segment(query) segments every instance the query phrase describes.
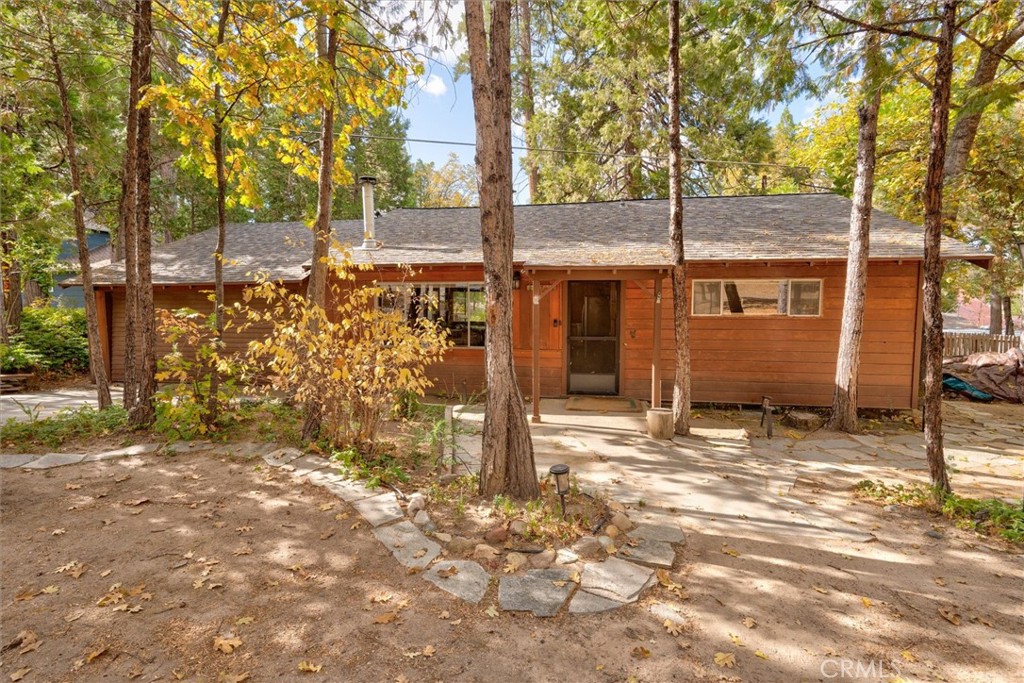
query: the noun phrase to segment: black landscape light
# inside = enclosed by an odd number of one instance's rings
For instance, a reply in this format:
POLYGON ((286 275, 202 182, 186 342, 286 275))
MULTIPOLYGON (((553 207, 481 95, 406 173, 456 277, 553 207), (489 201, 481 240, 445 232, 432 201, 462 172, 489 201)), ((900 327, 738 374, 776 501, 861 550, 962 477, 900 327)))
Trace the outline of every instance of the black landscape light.
POLYGON ((561 500, 562 516, 564 519, 566 510, 565 505, 565 497, 569 490, 569 475, 570 469, 568 465, 562 464, 556 464, 549 469, 549 473, 553 476, 555 481, 556 491, 561 500))

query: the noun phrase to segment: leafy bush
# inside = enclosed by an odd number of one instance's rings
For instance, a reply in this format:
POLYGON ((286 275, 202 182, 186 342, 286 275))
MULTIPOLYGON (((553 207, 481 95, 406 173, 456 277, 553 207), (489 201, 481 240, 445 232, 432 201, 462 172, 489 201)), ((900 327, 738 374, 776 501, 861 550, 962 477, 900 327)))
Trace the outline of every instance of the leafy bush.
POLYGON ((962 497, 954 493, 941 496, 941 505, 936 503, 936 496, 933 489, 920 484, 905 487, 901 484, 889 485, 879 481, 864 480, 855 485, 858 493, 887 504, 917 507, 940 513, 955 523, 959 528, 972 529, 980 533, 998 535, 1011 543, 1024 543, 1024 507, 1012 505, 998 499, 978 499, 962 497))
POLYGON ((376 437, 381 424, 403 400, 407 408, 410 394, 422 396, 431 383, 424 372, 427 365, 439 361, 450 344, 445 329, 424 317, 410 323, 402 312, 381 310, 375 303, 384 290, 374 286, 355 286, 347 263, 333 262, 330 268, 342 286, 332 286, 329 299, 338 303, 331 313, 267 278, 245 292, 245 314, 251 323, 263 322, 274 325, 267 340, 250 342, 250 359, 270 381, 269 388, 284 392, 294 402, 321 406, 322 434, 334 448, 342 449, 353 446, 360 452, 375 456, 378 448, 376 437), (268 305, 258 308, 251 304, 260 299, 268 305))
POLYGON ((32 372, 42 367, 44 360, 43 356, 22 342, 16 342, 11 344, 0 344, 0 372, 7 373, 32 372))
POLYGON ((41 358, 36 368, 44 370, 74 373, 87 371, 89 366, 87 327, 84 310, 71 308, 45 307, 29 308, 23 311, 19 332, 14 337, 14 341, 41 358))
POLYGON ((218 431, 233 422, 236 416, 230 409, 232 402, 238 395, 237 381, 244 372, 243 360, 234 354, 222 353, 223 343, 217 341, 213 314, 205 315, 187 307, 171 311, 161 309, 157 311, 159 331, 171 345, 171 351, 158 361, 157 381, 175 383, 157 392, 155 430, 174 439, 191 439, 218 431), (211 376, 216 368, 220 375, 215 408, 216 420, 211 419, 211 376))
POLYGON ((18 421, 11 417, 0 429, 0 441, 5 449, 12 448, 21 451, 30 451, 37 447, 58 448, 68 441, 85 439, 127 432, 129 428, 126 410, 119 406, 112 406, 102 410, 85 406, 78 409, 62 411, 53 416, 40 419, 32 415, 30 420, 18 421))

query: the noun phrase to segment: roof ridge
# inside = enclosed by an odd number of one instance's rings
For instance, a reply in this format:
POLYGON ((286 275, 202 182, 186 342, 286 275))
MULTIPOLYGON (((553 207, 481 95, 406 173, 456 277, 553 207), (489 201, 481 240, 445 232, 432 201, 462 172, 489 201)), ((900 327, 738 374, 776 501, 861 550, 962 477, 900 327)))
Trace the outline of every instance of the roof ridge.
MULTIPOLYGON (((668 201, 668 198, 658 197, 646 197, 648 198, 594 200, 574 202, 556 202, 540 204, 515 204, 513 208, 538 208, 558 206, 573 206, 624 203, 659 202, 668 201)), ((683 200, 728 199, 757 198, 810 196, 842 196, 835 192, 795 192, 791 193, 759 194, 719 195, 686 195, 683 200)), ((446 207, 442 206, 426 207, 398 207, 388 210, 385 214, 403 211, 467 210, 479 210, 479 205, 460 207, 446 207)))

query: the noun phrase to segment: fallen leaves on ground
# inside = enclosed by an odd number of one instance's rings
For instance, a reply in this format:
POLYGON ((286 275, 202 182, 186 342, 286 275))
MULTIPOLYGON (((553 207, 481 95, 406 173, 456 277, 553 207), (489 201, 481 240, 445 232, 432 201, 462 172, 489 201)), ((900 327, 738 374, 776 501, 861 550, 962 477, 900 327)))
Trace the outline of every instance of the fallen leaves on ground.
POLYGON ((872 608, 874 603, 868 598, 866 597, 861 597, 861 601, 865 608, 872 608))
POLYGON ((743 643, 741 638, 737 635, 730 633, 729 636, 730 639, 733 644, 739 647, 745 647, 745 644, 743 643))
POLYGON ((741 620, 741 622, 746 628, 751 629, 755 628, 757 625, 757 623, 752 617, 748 616, 741 620))
POLYGON ((389 602, 393 596, 391 593, 383 592, 374 595, 370 597, 370 603, 381 604, 389 602))
POLYGON ((670 619, 664 619, 663 625, 666 630, 670 635, 675 636, 680 635, 683 631, 682 625, 670 619))
POLYGON ((979 615, 971 617, 970 621, 974 623, 980 623, 985 625, 990 628, 994 628, 993 623, 988 619, 979 615))
POLYGON ((32 671, 31 667, 17 670, 10 675, 10 681, 14 682, 22 680, 28 673, 32 671))
POLYGON ((913 663, 918 661, 918 659, 913 653, 908 650, 904 650, 900 653, 902 658, 908 662, 913 663))
POLYGON ((422 653, 424 657, 431 657, 436 654, 436 650, 433 645, 428 645, 423 648, 422 653))
POLYGON ((93 651, 89 653, 85 656, 84 661, 87 664, 91 663, 106 653, 108 648, 106 647, 101 648, 101 649, 93 651))
POLYGON ((235 620, 235 624, 239 626, 253 623, 255 621, 254 617, 250 616, 243 616, 235 620))
POLYGON ((23 590, 15 596, 15 601, 25 601, 32 600, 35 596, 39 594, 39 591, 33 587, 30 587, 23 590))
POLYGON ((765 653, 760 650, 755 650, 754 654, 758 657, 765 660, 768 660, 769 658, 765 653))
POLYGON ((450 618, 450 613, 446 610, 442 611, 439 615, 439 619, 446 620, 450 618))
POLYGON ((52 536, 58 536, 66 534, 67 532, 65 528, 57 528, 59 529, 54 529, 51 533, 52 536))
POLYGON ((736 666, 736 662, 734 653, 728 652, 717 652, 714 656, 714 661, 717 666, 724 668, 732 668, 736 666))
POLYGON ((379 624, 386 624, 394 622, 398 617, 399 615, 397 611, 391 611, 380 615, 375 618, 374 623, 379 624))
POLYGON ((437 575, 441 578, 449 578, 459 573, 459 569, 456 565, 452 565, 447 568, 439 571, 438 570, 437 575))
POLYGON ((213 642, 214 649, 227 654, 231 654, 236 648, 242 645, 243 641, 238 636, 215 636, 213 642))
POLYGON ((218 683, 242 683, 250 679, 249 673, 234 674, 225 672, 222 672, 218 678, 218 683))
POLYGON ((488 617, 492 618, 496 618, 499 614, 498 610, 495 605, 491 604, 484 612, 488 617))
POLYGON ((427 551, 425 548, 421 548, 414 553, 413 556, 414 559, 418 559, 423 557, 426 555, 427 551))
POLYGON ((822 587, 816 585, 812 585, 812 589, 819 593, 824 594, 828 594, 828 590, 822 587))
POLYGON ((651 653, 649 649, 645 647, 641 646, 635 646, 631 651, 631 656, 636 659, 645 659, 650 657, 651 653))
POLYGON ((734 549, 730 548, 725 544, 723 544, 721 550, 722 553, 733 557, 740 557, 740 553, 734 549))
POLYGON ((941 586, 946 586, 946 581, 942 578, 944 577, 935 577, 933 580, 936 585, 941 586))
POLYGON ((65 484, 64 488, 69 491, 81 489, 81 485, 72 483, 71 484, 70 482, 65 484))
POLYGON ((323 668, 323 664, 314 664, 308 660, 304 660, 298 663, 298 670, 303 672, 310 673, 317 673, 323 668))
POLYGON ((951 623, 958 626, 961 624, 961 619, 960 615, 956 613, 954 609, 946 607, 939 607, 938 610, 939 614, 946 620, 951 623))
POLYGON ((56 585, 48 585, 41 590, 42 594, 52 595, 57 594, 61 591, 56 585))

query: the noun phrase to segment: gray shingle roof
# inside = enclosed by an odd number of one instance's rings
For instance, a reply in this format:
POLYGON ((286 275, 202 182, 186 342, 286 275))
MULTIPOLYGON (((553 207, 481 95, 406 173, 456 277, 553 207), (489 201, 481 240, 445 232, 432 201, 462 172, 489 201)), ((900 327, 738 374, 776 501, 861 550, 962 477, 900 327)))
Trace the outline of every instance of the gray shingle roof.
MULTIPOLYGON (((683 205, 687 259, 695 261, 846 259, 851 201, 834 194, 688 198, 683 205)), ((516 262, 535 267, 638 266, 664 266, 670 264, 667 199, 515 207, 516 262)), ((477 264, 482 261, 478 208, 396 209, 376 219, 376 232, 384 247, 376 251, 354 250, 355 261, 383 265, 477 264)), ((304 278, 311 251, 311 231, 302 223, 271 223, 263 224, 232 224, 227 228, 225 282, 248 282, 255 271, 267 271, 274 280, 295 281, 304 278)), ((209 230, 153 250, 153 272, 156 285, 211 282, 216 231, 209 230)), ((923 228, 875 210, 871 234, 871 256, 875 259, 921 259, 923 255, 923 228)), ((990 255, 976 247, 944 237, 942 250, 945 257, 984 260, 990 255)), ((334 221, 335 236, 341 243, 359 245, 362 240, 362 221, 334 221)), ((123 282, 123 263, 96 269, 96 283, 123 282)))
MULTIPOLYGON (((851 201, 835 194, 785 195, 687 198, 684 203, 684 228, 688 261, 846 259, 851 201)), ((548 205, 527 205, 515 207, 515 261, 528 266, 664 266, 672 262, 668 236, 668 200, 639 200, 635 201, 548 205)), ((482 260, 478 208, 397 209, 377 219, 376 236, 385 244, 379 251, 356 252, 357 260, 382 264, 478 263, 482 260)), ((923 255, 923 228, 875 210, 871 234, 871 257, 877 259, 921 259, 923 255)), ((946 257, 988 258, 983 250, 951 239, 944 239, 943 252, 946 257)))
MULTIPOLYGON (((226 283, 251 282, 256 271, 267 272, 272 279, 288 282, 304 279, 312 248, 312 232, 302 221, 289 223, 229 224, 226 228, 224 277, 226 283)), ((154 284, 195 284, 212 282, 214 266, 213 256, 217 240, 217 229, 211 229, 165 245, 154 245, 152 255, 154 284)), ((95 269, 94 279, 97 284, 119 283, 124 281, 124 262, 117 262, 95 269)), ((362 234, 362 221, 335 221, 335 230, 344 235, 362 234)))

